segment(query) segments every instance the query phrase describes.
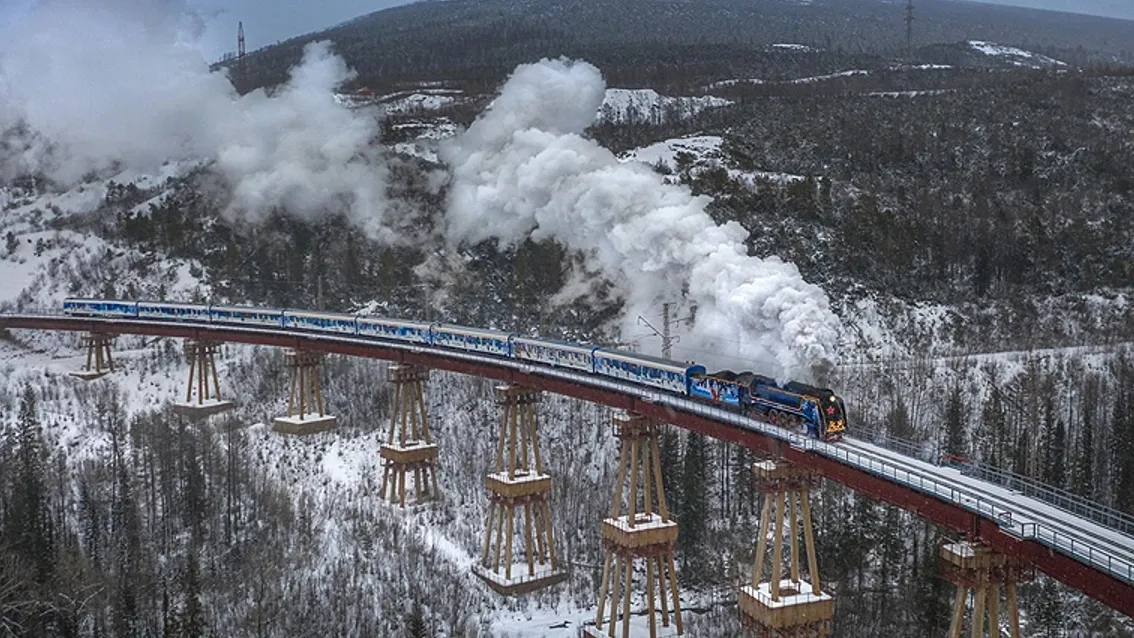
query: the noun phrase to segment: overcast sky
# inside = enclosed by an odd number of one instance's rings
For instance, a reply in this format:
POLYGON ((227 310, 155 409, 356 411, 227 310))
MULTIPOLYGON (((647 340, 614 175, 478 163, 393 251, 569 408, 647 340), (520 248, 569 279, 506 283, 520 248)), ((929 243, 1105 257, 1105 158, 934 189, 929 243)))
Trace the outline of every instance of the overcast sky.
POLYGON ((210 54, 217 57, 227 51, 235 51, 237 23, 243 21, 249 51, 292 37, 333 26, 356 17, 398 5, 407 4, 412 0, 188 0, 190 5, 199 7, 210 16, 210 27, 205 36, 203 46, 210 54))
POLYGON ((1130 0, 975 0, 979 2, 984 2, 1076 13, 1083 13, 1123 19, 1134 20, 1134 1, 1130 0))

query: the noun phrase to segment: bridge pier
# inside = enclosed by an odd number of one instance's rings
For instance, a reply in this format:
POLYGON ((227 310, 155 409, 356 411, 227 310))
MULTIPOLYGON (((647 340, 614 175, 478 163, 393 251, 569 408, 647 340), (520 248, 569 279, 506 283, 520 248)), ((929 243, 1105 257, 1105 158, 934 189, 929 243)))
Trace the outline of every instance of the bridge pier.
POLYGON ((980 638, 986 635, 993 637, 1000 636, 999 624, 1000 585, 1004 587, 1006 608, 1005 612, 1009 633, 1012 638, 1020 638, 1019 614, 1017 596, 1017 583, 1031 578, 1031 571, 1021 564, 1019 560, 1006 556, 979 542, 961 541, 943 544, 940 551, 943 567, 943 578, 953 583, 957 588, 949 634, 951 638, 961 638, 969 594, 973 592, 973 612, 971 626, 971 638, 980 638))
POLYGON ((559 565, 554 546, 549 499, 552 478, 545 473, 538 440, 535 407, 541 396, 538 390, 512 385, 495 386, 496 403, 502 407, 496 457, 495 471, 485 476, 490 502, 486 524, 486 534, 480 563, 473 566, 472 571, 494 590, 504 595, 525 594, 560 582, 568 577, 566 571, 559 565), (513 539, 523 533, 523 553, 518 563, 514 564, 513 539), (517 519, 517 510, 523 516, 523 525, 517 519))
POLYGON ((415 501, 419 503, 428 498, 435 498, 438 494, 436 470, 438 446, 431 441, 424 398, 424 384, 429 378, 429 368, 408 364, 391 364, 388 368, 389 378, 394 387, 390 425, 387 439, 380 449, 380 456, 385 462, 382 484, 382 497, 405 508, 407 475, 412 471, 414 479, 415 501))
POLYGON ((831 634, 834 611, 833 597, 822 590, 815 550, 809 495, 811 489, 820 485, 820 477, 812 472, 781 461, 762 461, 753 466, 757 486, 764 494, 764 498, 751 585, 740 588, 738 604, 742 622, 754 636, 761 638, 821 638, 831 634), (788 507, 788 535, 790 547, 789 579, 782 579, 785 501, 788 507), (802 527, 811 582, 800 580, 799 523, 802 527), (775 524, 772 531, 771 570, 767 582, 763 578, 769 528, 773 520, 775 524))
POLYGON ((334 428, 338 422, 336 417, 325 414, 319 375, 319 367, 326 356, 324 352, 289 349, 284 353, 291 372, 291 381, 287 416, 274 418, 274 430, 281 433, 302 435, 320 432, 334 428))
POLYGON ((111 346, 117 335, 109 333, 87 333, 84 337, 84 344, 87 351, 86 363, 81 371, 73 371, 69 375, 85 380, 94 380, 114 371, 114 367, 111 352, 111 346))
POLYGON ((623 638, 637 635, 655 638, 661 635, 684 635, 673 549, 678 536, 678 524, 671 518, 664 492, 659 449, 660 424, 635 413, 614 416, 615 435, 620 441, 620 461, 609 515, 602 523, 602 538, 606 553, 601 580, 595 624, 585 628, 584 634, 593 638, 614 637, 616 633, 623 638), (631 603, 635 561, 644 558, 646 575, 644 596, 647 606, 647 618, 642 626, 631 627, 631 603), (624 486, 628 480, 626 512, 622 514, 624 486), (659 611, 661 619, 661 634, 658 625, 659 611), (605 617, 609 598, 609 618, 605 617), (604 622, 608 623, 607 631, 603 631, 604 622))
POLYGON ((186 339, 184 343, 184 352, 189 364, 188 383, 184 401, 173 404, 173 412, 191 418, 200 419, 232 409, 234 402, 221 399, 219 380, 214 356, 222 343, 206 340, 186 339), (196 401, 192 400, 196 388, 196 401))

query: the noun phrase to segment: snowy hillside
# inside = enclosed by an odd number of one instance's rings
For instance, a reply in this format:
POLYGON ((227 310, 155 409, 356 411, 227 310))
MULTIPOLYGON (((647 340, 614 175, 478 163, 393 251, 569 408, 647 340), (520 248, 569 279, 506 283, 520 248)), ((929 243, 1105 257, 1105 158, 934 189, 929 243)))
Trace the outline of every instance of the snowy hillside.
POLYGON ((463 91, 455 89, 433 88, 420 88, 414 90, 402 91, 380 96, 371 95, 368 91, 359 93, 337 93, 333 96, 338 104, 354 109, 369 107, 376 107, 379 112, 389 115, 412 115, 433 112, 460 102, 465 98, 463 91))
POLYGON ((1014 47, 997 44, 992 42, 972 40, 967 43, 972 50, 1019 67, 1037 68, 1067 67, 1066 63, 1046 56, 1014 47))
POLYGON ((696 175, 710 169, 721 168, 727 171, 730 178, 754 189, 763 181, 787 183, 804 179, 804 176, 772 171, 745 171, 729 166, 721 150, 723 139, 719 136, 706 135, 670 139, 620 154, 620 160, 624 162, 637 161, 662 169, 670 173, 666 180, 675 183, 680 181, 682 171, 696 175))
POLYGON ((598 114, 599 121, 618 123, 639 123, 660 124, 671 121, 689 118, 707 109, 723 107, 733 103, 729 100, 712 96, 676 97, 662 95, 651 89, 627 89, 613 88, 607 90, 598 114))

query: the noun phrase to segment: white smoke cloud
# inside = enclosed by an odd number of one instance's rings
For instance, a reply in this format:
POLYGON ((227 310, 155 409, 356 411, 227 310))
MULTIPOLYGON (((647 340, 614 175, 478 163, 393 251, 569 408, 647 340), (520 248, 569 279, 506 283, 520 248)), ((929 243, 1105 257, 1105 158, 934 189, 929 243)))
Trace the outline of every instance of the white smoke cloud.
POLYGON ((62 184, 72 184, 91 171, 103 172, 118 166, 151 172, 168 160, 214 161, 213 169, 225 180, 232 195, 228 213, 255 221, 275 207, 304 216, 344 210, 374 234, 382 235, 386 168, 375 143, 380 129, 375 113, 350 110, 334 101, 333 90, 354 76, 326 42, 310 45, 288 83, 270 96, 259 90, 239 98, 224 73, 212 72, 193 43, 203 24, 181 4, 168 0, 41 0, 0 36, 0 140, 7 130, 7 151, 0 145, 0 177, 39 170, 62 184))
POLYGON ((835 359, 839 323, 822 289, 804 281, 795 265, 775 259, 747 257, 744 242, 747 232, 735 221, 718 226, 705 211, 707 198, 693 196, 687 188, 668 185, 648 167, 635 163, 621 164, 611 152, 579 135, 595 117, 606 87, 599 71, 588 63, 546 60, 517 68, 491 107, 462 135, 441 151, 454 172, 446 226, 450 242, 476 242, 494 238, 508 246, 529 237, 537 240, 551 237, 571 248, 591 254, 626 302, 622 332, 632 334, 638 315, 655 316, 662 302, 682 298, 697 305, 696 319, 680 353, 699 362, 735 369, 748 368, 784 377, 807 378, 815 367, 829 366, 835 359))

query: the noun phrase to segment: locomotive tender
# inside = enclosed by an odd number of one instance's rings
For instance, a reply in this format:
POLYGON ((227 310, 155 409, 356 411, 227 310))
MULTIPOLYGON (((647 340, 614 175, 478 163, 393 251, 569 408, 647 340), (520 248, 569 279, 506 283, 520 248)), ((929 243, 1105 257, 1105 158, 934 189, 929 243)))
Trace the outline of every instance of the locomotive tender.
POLYGON ((528 337, 494 330, 339 313, 217 305, 201 305, 159 302, 82 299, 65 299, 64 313, 77 317, 122 318, 169 322, 182 322, 299 330, 309 332, 342 335, 473 352, 557 366, 643 385, 726 407, 789 429, 801 429, 811 436, 832 442, 841 439, 847 427, 844 402, 830 390, 792 381, 781 386, 772 378, 750 372, 723 371, 709 374, 704 366, 673 361, 609 348, 528 337))

